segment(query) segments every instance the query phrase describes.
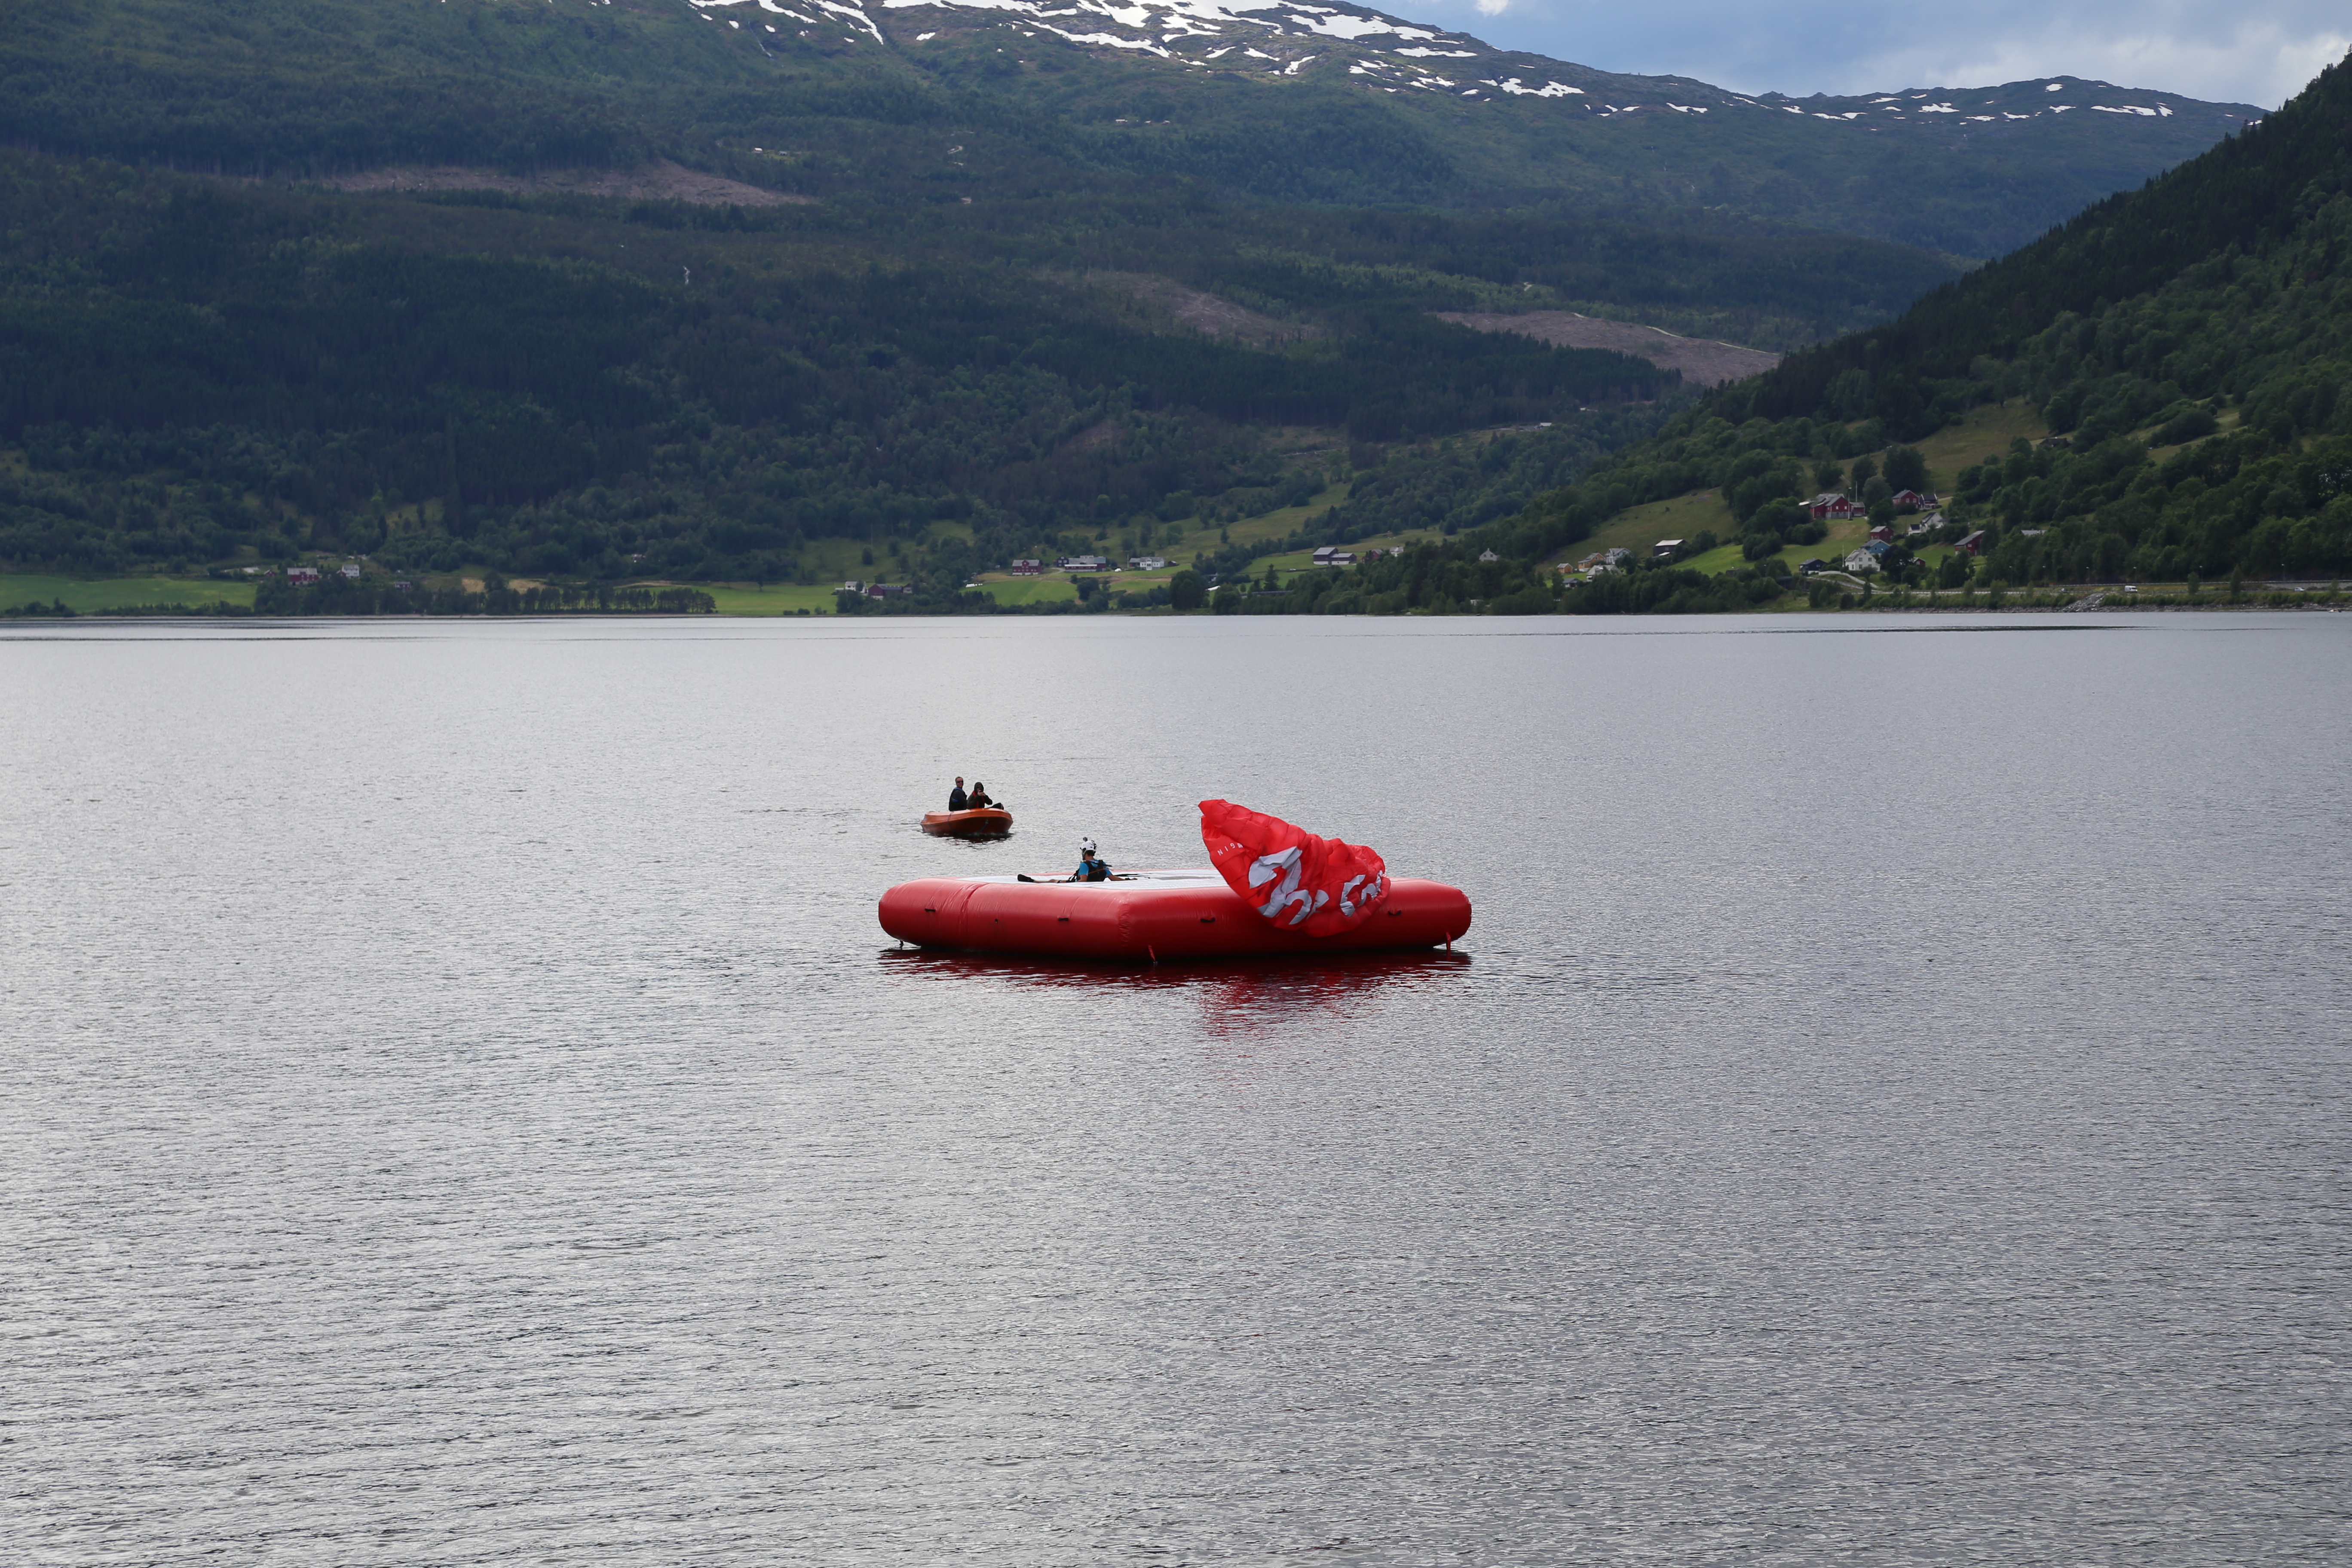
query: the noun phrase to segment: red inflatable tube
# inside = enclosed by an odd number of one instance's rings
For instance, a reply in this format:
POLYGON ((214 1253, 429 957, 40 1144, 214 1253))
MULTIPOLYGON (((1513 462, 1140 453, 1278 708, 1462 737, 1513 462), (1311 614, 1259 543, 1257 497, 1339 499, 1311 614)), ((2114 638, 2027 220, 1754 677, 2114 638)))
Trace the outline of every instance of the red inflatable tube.
POLYGON ((1396 879, 1371 917, 1349 931, 1315 938, 1276 927, 1234 892, 1213 869, 1134 872, 1103 883, 1022 882, 1009 876, 927 879, 894 886, 879 900, 880 923, 889 935, 920 946, 1036 956, 1147 963, 1176 959, 1224 958, 1431 947, 1458 940, 1471 924, 1471 902, 1459 889, 1429 880, 1396 879))

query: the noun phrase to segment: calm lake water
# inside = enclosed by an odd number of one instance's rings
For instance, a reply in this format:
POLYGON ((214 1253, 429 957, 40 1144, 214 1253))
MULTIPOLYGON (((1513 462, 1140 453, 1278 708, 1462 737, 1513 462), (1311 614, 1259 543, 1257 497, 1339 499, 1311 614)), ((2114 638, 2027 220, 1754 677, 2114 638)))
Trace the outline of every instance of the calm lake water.
POLYGON ((1677 622, 1150 620, 40 626, 0 631, 1 1527, 15 1563, 2321 1564, 2351 1556, 2352 616, 2219 616, 1773 618, 1677 622), (1085 832, 1120 867, 1203 864, 1192 802, 1218 795, 1378 847, 1395 871, 1458 882, 1477 905, 1464 952, 1318 968, 1074 972, 894 952, 875 923, 884 886, 942 870, 1065 870, 1085 832), (913 829, 961 771, 1016 812, 1009 843, 938 843, 913 829))

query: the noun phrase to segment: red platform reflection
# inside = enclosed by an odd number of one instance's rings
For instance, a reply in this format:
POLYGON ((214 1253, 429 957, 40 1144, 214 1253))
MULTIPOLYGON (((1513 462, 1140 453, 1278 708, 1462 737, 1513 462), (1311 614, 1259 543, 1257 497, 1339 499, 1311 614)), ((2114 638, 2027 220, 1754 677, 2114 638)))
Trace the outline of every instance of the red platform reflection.
POLYGON ((1293 957, 1162 964, 1147 967, 1106 963, 1082 963, 910 948, 883 950, 877 956, 889 974, 919 983, 1009 985, 1022 990, 1195 994, 1207 1019, 1259 1022, 1307 1013, 1382 991, 1444 984, 1465 977, 1472 962, 1469 953, 1431 952, 1340 953, 1307 964, 1293 957))

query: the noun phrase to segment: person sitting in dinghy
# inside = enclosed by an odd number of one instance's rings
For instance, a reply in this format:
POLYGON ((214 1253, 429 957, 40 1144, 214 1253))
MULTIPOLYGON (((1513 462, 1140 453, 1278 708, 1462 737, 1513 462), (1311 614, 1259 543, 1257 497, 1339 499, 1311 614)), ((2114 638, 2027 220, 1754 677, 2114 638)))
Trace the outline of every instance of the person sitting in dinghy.
POLYGON ((1095 841, 1088 837, 1081 840, 1079 863, 1074 874, 1066 880, 1072 882, 1087 882, 1111 880, 1112 873, 1108 862, 1099 858, 1095 841))
POLYGON ((998 804, 986 793, 984 783, 975 780, 967 799, 966 809, 978 810, 994 806, 998 804))
POLYGON ((956 775, 949 798, 948 810, 951 813, 968 810, 968 799, 962 776, 956 775))

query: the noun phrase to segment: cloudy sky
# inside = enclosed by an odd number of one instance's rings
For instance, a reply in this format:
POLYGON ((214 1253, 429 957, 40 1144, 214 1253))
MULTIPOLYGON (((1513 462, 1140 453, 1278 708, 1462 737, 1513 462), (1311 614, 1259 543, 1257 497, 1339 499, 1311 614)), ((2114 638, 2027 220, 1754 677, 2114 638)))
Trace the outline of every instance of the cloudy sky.
POLYGON ((1933 5, 1876 0, 1370 0, 1379 9, 1464 30, 1500 47, 1529 50, 1604 69, 1648 74, 1682 74, 1744 91, 1854 93, 1914 88, 1983 85, 2062 74, 2176 92, 2199 99, 2275 107, 2352 46, 2352 2, 2326 0, 1948 0, 1933 5))

